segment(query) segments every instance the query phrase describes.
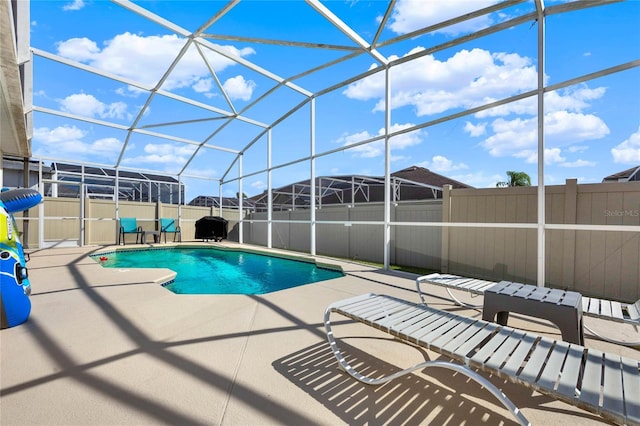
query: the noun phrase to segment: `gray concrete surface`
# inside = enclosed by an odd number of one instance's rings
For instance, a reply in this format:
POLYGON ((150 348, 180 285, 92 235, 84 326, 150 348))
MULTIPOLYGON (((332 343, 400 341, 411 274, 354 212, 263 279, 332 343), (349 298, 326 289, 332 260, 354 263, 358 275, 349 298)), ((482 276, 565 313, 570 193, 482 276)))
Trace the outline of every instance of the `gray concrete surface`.
MULTIPOLYGON (((341 278, 258 296, 230 295, 176 295, 158 285, 173 274, 167 269, 133 270, 103 268, 87 256, 105 247, 36 249, 28 264, 33 291, 31 316, 25 324, 0 331, 1 376, 0 425, 95 425, 200 424, 213 425, 470 424, 475 425, 514 424, 514 419, 487 391, 448 370, 419 372, 379 387, 362 385, 340 371, 327 345, 322 322, 324 310, 329 303, 366 292, 385 293, 417 301, 413 275, 389 273, 355 263, 339 261, 348 276, 341 278)), ((367 371, 375 373, 392 371, 440 356, 395 341, 366 327, 338 320, 334 329, 344 348, 367 371)), ((498 379, 492 378, 534 424, 600 424, 599 417, 498 379)), ((543 321, 512 315, 509 324, 559 338, 559 331, 543 321)), ((444 289, 433 286, 430 305, 479 318, 480 312, 457 308, 446 299, 444 289)), ((639 351, 587 338, 586 345, 638 358, 639 351)))

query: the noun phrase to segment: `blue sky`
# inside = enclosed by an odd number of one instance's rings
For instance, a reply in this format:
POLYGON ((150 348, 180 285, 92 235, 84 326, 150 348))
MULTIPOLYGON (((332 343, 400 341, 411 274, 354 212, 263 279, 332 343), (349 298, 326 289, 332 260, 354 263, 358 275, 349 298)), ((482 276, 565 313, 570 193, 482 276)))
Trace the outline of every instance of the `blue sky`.
MULTIPOLYGON (((236 155, 261 133, 260 123, 270 125, 305 100, 306 94, 322 91, 379 65, 373 55, 364 54, 306 75, 306 71, 348 55, 355 43, 303 1, 242 1, 204 30, 200 51, 192 43, 176 67, 166 77, 155 97, 145 90, 156 85, 185 44, 187 38, 118 4, 101 0, 31 1, 31 44, 34 49, 34 155, 120 166, 130 169, 177 173, 188 163, 184 172, 188 201, 198 195, 218 195, 218 184, 195 176, 219 179, 227 172, 236 155), (111 79, 45 58, 39 52, 46 52, 119 78, 111 79), (294 87, 277 87, 273 77, 293 80, 294 87), (215 52, 223 52, 260 68, 247 67, 215 52), (236 111, 245 119, 227 122, 225 114, 236 111), (126 133, 134 122, 146 132, 126 133), (209 146, 196 151, 196 144, 206 140, 209 146), (60 111, 62 116, 44 113, 42 109, 60 111), (292 41, 287 45, 263 40, 292 41), (323 48, 308 47, 323 42, 323 48)), ((537 23, 528 21, 509 29, 424 55, 391 69, 391 128, 394 132, 537 88, 537 23)), ((546 93, 545 184, 561 184, 568 178, 577 178, 580 183, 599 183, 605 176, 640 164, 640 67, 636 67, 546 93)), ((391 168, 393 172, 416 164, 476 187, 491 187, 506 178, 506 170, 526 171, 537 184, 537 100, 533 97, 409 132, 391 138, 391 168)), ((640 1, 631 1, 548 16, 545 79, 551 85, 640 59, 640 1)), ((378 73, 316 97, 316 153, 333 152, 316 159, 316 175, 384 175, 384 145, 381 141, 353 146, 384 131, 384 73, 378 73)), ((491 0, 455 1, 399 0, 379 37, 381 55, 390 60, 410 55, 535 10, 532 2, 524 2, 455 26, 413 37, 401 38, 412 31, 497 3, 491 0), (401 37, 393 44, 383 42, 401 37)), ((291 164, 273 171, 273 188, 309 177, 309 162, 297 162, 310 154, 310 107, 307 103, 272 129, 272 165, 291 164)), ((133 4, 192 33, 229 4, 221 1, 163 1, 140 1, 133 4)), ((369 44, 374 39, 388 5, 386 1, 334 0, 321 3, 369 44)), ((250 196, 266 190, 267 137, 263 136, 243 155, 244 193, 250 196)), ((233 196, 239 190, 236 182, 225 185, 224 196, 233 196)), ((238 167, 234 164, 226 178, 238 176, 238 167)), ((563 3, 546 1, 547 6, 563 3)))

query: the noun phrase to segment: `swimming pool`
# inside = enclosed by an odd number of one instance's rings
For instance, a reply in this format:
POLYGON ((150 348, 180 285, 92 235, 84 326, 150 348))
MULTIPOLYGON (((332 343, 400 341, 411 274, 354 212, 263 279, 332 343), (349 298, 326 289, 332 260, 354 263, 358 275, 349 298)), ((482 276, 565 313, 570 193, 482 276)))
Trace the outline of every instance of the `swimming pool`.
POLYGON ((90 256, 104 267, 119 268, 168 268, 178 273, 174 281, 162 285, 176 294, 263 294, 316 282, 342 277, 342 271, 318 266, 314 263, 260 254, 248 251, 213 248, 176 247, 136 250, 118 250, 113 252, 97 254, 90 256))

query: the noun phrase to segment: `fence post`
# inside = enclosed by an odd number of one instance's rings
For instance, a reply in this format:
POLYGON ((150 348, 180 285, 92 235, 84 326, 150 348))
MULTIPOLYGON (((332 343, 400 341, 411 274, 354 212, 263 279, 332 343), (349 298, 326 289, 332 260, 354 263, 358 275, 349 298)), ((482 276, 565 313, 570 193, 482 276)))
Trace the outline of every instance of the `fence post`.
POLYGON ((155 220, 154 227, 155 231, 160 231, 160 219, 162 216, 162 203, 160 199, 158 198, 156 202, 155 220))
MULTIPOLYGON (((449 227, 443 225, 442 230, 441 271, 444 273, 449 272, 449 227)), ((443 188, 442 213, 442 220, 443 224, 447 223, 451 221, 451 195, 452 185, 444 185, 443 188)))
MULTIPOLYGON (((565 230, 563 237, 563 263, 562 286, 565 288, 575 288, 576 242, 576 231, 572 230, 565 230)), ((577 179, 566 179, 565 188, 564 224, 576 224, 577 220, 577 205, 578 201, 577 194, 577 179)))

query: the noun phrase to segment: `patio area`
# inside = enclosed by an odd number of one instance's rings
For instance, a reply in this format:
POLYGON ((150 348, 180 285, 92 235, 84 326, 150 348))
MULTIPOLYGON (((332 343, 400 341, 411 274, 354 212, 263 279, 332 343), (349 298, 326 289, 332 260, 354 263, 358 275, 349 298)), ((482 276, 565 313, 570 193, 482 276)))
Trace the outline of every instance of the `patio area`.
MULTIPOLYGON (((418 302, 414 275, 389 272, 351 262, 322 258, 324 262, 338 263, 346 273, 346 277, 258 296, 224 295, 176 295, 158 285, 171 273, 165 269, 141 270, 104 269, 87 256, 105 247, 101 246, 32 250, 28 265, 33 289, 31 317, 25 324, 1 331, 1 425, 43 424, 213 424, 217 425, 312 424, 516 424, 510 414, 484 389, 462 376, 443 370, 419 372, 379 387, 366 387, 342 372, 329 349, 322 321, 327 304, 366 292, 383 293, 418 302)), ((362 363, 367 373, 392 372, 427 359, 437 359, 441 356, 405 345, 360 325, 338 320, 334 329, 353 364, 362 363)), ((490 380, 499 386, 533 424, 602 424, 602 418, 494 377, 490 380)), ((558 330, 541 320, 511 315, 509 325, 558 338, 558 330)), ((479 318, 482 313, 457 307, 448 300, 444 289, 432 286, 428 299, 432 306, 479 318)), ((638 359, 638 350, 592 339, 587 335, 586 346, 638 359)), ((626 333, 616 326, 615 334, 626 333)))

